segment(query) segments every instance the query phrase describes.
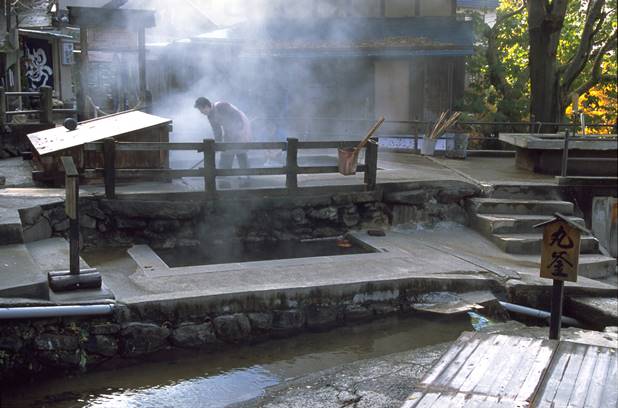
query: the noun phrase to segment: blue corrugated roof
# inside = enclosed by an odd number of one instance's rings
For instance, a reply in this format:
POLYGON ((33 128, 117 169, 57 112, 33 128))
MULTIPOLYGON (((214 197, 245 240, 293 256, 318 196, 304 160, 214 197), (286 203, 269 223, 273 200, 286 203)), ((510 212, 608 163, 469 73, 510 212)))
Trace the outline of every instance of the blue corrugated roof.
POLYGON ((247 23, 201 35, 192 39, 192 42, 225 43, 242 43, 244 53, 263 55, 267 54, 283 56, 292 54, 310 56, 369 56, 442 55, 471 55, 474 37, 471 23, 467 21, 458 21, 451 17, 411 17, 409 18, 341 18, 302 20, 278 19, 258 24, 247 23))
POLYGON ((457 7, 468 8, 483 10, 495 10, 499 5, 499 0, 457 0, 457 7))

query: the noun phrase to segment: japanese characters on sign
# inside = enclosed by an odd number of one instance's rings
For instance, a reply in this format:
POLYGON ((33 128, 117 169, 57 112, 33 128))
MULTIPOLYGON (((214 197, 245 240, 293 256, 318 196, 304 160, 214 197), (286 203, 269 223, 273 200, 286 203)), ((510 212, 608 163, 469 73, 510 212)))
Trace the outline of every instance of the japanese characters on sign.
POLYGON ((546 278, 557 280, 577 282, 577 270, 579 261, 580 245, 580 239, 581 231, 562 220, 556 219, 554 222, 548 223, 544 226, 540 276, 546 278))

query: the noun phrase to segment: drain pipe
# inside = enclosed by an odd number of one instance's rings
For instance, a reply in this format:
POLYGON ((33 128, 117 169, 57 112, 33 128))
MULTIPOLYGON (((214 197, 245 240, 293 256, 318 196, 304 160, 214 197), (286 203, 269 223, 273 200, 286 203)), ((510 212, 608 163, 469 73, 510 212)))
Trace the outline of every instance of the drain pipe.
MULTIPOLYGON (((519 305, 501 301, 499 302, 507 311, 522 314, 528 316, 546 320, 550 319, 551 313, 541 310, 519 305)), ((562 316, 562 325, 574 326, 580 328, 586 328, 583 324, 577 320, 573 318, 565 316, 562 316)))
POLYGON ((17 307, 5 308, 0 308, 0 320, 5 319, 25 319, 36 318, 59 317, 77 316, 100 315, 107 315, 112 314, 114 308, 114 304, 97 304, 95 305, 78 305, 56 306, 17 307))

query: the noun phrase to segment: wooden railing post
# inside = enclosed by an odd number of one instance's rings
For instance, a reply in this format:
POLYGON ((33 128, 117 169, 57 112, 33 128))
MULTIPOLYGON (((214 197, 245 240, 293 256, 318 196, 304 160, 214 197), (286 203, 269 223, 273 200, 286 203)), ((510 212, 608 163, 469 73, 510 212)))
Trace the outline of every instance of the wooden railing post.
POLYGON ((79 230, 79 210, 78 206, 79 198, 79 175, 72 157, 64 155, 61 159, 65 172, 65 186, 66 190, 65 203, 65 212, 69 220, 69 271, 52 271, 48 272, 48 281, 50 288, 54 291, 62 291, 78 289, 97 289, 101 287, 102 283, 102 279, 100 273, 93 269, 80 270, 79 241, 80 243, 79 230))
POLYGON ((204 181, 206 196, 211 199, 216 199, 216 172, 215 149, 215 140, 211 139, 204 139, 203 142, 204 168, 204 181))
POLYGON ((561 177, 567 177, 568 163, 569 134, 569 130, 568 127, 565 131, 564 143, 563 148, 563 152, 561 164, 561 177))
POLYGON ((52 88, 48 86, 40 86, 40 122, 44 124, 49 124, 53 123, 53 109, 52 92, 52 88))
POLYGON ((374 190, 376 186, 377 176, 377 166, 378 148, 378 144, 374 141, 370 140, 367 144, 366 148, 365 157, 365 165, 366 167, 364 175, 364 181, 368 190, 374 190))
POLYGON ((6 124, 6 113, 7 105, 5 89, 2 87, 0 87, 0 130, 4 131, 4 127, 6 124))
POLYGON ((69 220, 69 262, 70 266, 69 270, 71 275, 77 275, 80 273, 79 262, 79 193, 78 173, 74 163, 72 157, 62 157, 63 166, 65 170, 65 186, 66 190, 65 201, 65 212, 69 220))
POLYGON ((112 138, 108 138, 103 141, 104 170, 104 178, 105 192, 106 198, 111 199, 115 199, 115 181, 116 177, 115 173, 115 155, 116 151, 115 146, 115 142, 112 138))
POLYGON ((298 138, 287 138, 287 144, 286 167, 286 187, 293 190, 298 188, 298 182, 297 178, 298 170, 298 138))

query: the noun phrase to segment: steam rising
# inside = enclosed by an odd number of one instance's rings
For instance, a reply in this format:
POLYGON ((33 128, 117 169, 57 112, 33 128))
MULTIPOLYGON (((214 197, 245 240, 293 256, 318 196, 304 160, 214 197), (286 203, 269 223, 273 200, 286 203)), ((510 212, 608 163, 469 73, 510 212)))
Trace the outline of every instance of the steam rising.
MULTIPOLYGON (((122 9, 148 9, 156 11, 156 27, 147 29, 147 83, 153 97, 153 113, 173 119, 172 141, 199 141, 213 136, 208 120, 192 107, 196 98, 203 95, 213 101, 225 100, 240 108, 252 121, 254 140, 282 141, 287 137, 297 137, 302 140, 313 139, 360 138, 374 116, 374 60, 357 56, 344 58, 336 52, 323 56, 318 52, 325 47, 344 47, 363 38, 363 24, 338 24, 337 18, 345 16, 347 22, 355 20, 352 16, 378 16, 379 0, 340 4, 325 0, 310 3, 273 0, 186 0, 182 1, 154 0, 127 0, 122 9), (341 119, 368 119, 360 123, 341 119), (315 117, 332 119, 317 121, 315 117)), ((171 166, 182 167, 200 160, 201 155, 196 152, 171 152, 171 166)), ((67 5, 101 6, 100 1, 68 1, 67 5)), ((116 57, 112 61, 119 62, 118 73, 126 68, 127 57, 116 57)), ((117 103, 110 109, 117 110, 124 108, 117 103)))

